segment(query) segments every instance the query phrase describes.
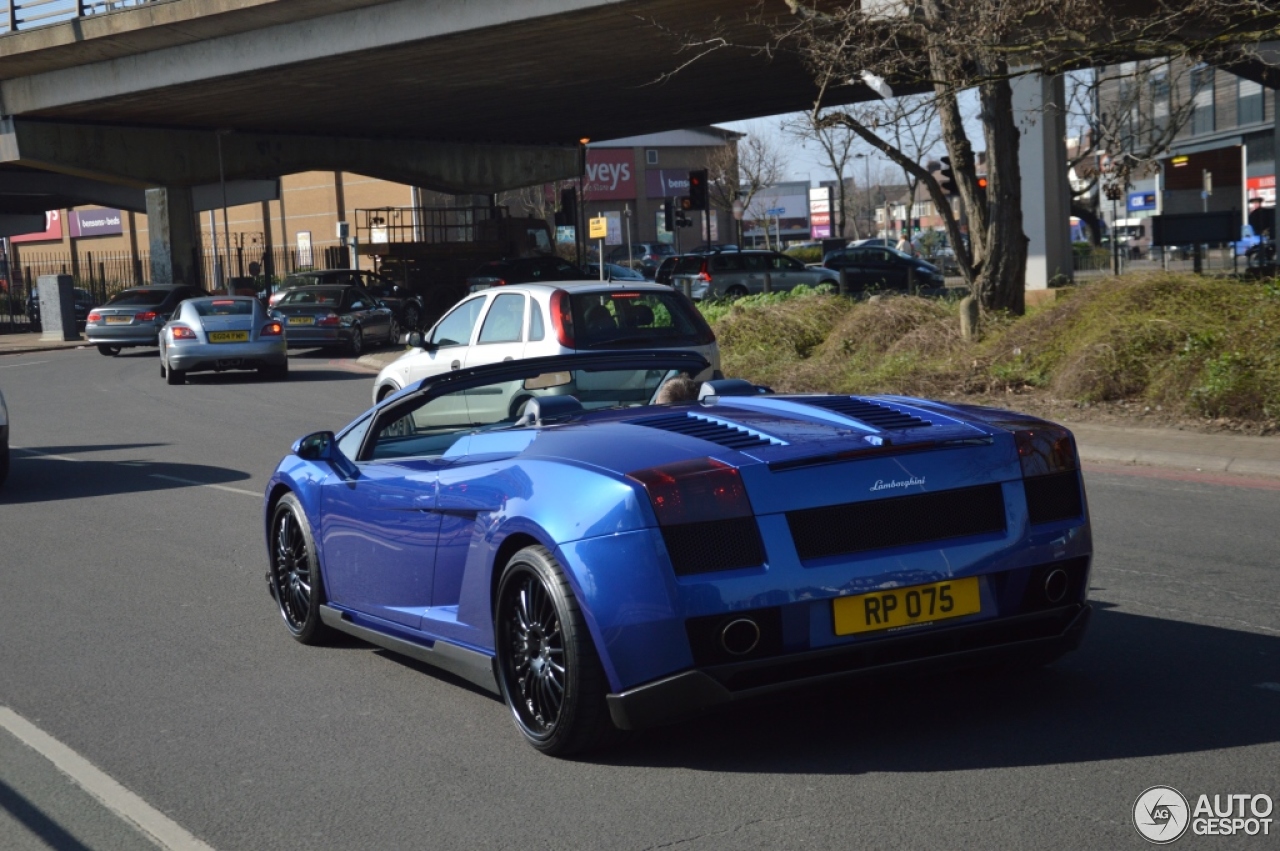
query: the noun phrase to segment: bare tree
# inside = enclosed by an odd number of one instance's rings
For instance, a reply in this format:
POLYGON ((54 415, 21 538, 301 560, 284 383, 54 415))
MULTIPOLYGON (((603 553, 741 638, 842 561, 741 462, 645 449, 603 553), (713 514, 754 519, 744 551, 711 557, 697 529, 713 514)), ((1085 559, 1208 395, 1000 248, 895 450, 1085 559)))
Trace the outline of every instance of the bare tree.
MULTIPOLYGON (((825 124, 819 112, 804 112, 795 117, 785 120, 782 126, 783 131, 805 143, 812 142, 817 144, 826 158, 826 162, 836 176, 836 199, 835 210, 837 217, 834 233, 844 237, 846 231, 848 207, 846 192, 847 183, 845 173, 853 154, 853 149, 858 137, 841 124, 825 124)), ((854 230, 857 237, 857 225, 855 220, 854 230)))
POLYGON ((750 209, 753 200, 760 191, 781 181, 784 172, 783 155, 777 145, 764 133, 749 133, 735 145, 727 145, 714 151, 708 161, 709 200, 712 206, 732 213, 734 200, 741 201, 743 210, 750 209))

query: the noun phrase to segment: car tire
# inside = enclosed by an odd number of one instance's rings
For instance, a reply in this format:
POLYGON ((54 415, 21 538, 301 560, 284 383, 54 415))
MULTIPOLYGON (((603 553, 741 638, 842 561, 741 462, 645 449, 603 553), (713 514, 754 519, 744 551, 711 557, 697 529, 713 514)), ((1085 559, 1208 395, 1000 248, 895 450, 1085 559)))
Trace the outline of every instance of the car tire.
POLYGON ((185 371, 178 370, 165 366, 166 374, 165 376, 167 384, 173 386, 185 384, 186 376, 185 371))
POLYGON ((363 335, 360 327, 357 326, 352 329, 352 336, 348 344, 348 349, 352 356, 357 357, 363 353, 364 347, 363 335))
POLYGON ((401 389, 387 383, 378 389, 377 394, 376 403, 380 403, 389 396, 401 389))
POLYGON ((112 357, 117 356, 121 350, 121 346, 109 345, 98 345, 98 350, 101 355, 112 357))
POLYGON ((545 547, 532 545, 517 552, 506 565, 498 586, 494 619, 499 686, 519 731, 534 748, 548 755, 563 756, 603 745, 620 734, 612 724, 605 699, 607 688, 604 672, 578 603, 559 563, 545 547))
POLYGON ((745 296, 749 293, 746 288, 740 285, 735 285, 728 288, 725 292, 725 297, 731 299, 737 299, 745 296))
POLYGON ((294 493, 285 493, 272 510, 268 580, 269 588, 287 628, 293 638, 304 645, 328 644, 338 633, 321 621, 320 606, 326 601, 314 541, 305 512, 294 493))
POLYGON ((391 317, 390 321, 386 343, 389 346, 393 346, 399 343, 399 339, 401 331, 399 323, 395 317, 391 317))
POLYGON ((0 486, 2 486, 7 479, 10 468, 10 448, 7 440, 0 444, 0 486))

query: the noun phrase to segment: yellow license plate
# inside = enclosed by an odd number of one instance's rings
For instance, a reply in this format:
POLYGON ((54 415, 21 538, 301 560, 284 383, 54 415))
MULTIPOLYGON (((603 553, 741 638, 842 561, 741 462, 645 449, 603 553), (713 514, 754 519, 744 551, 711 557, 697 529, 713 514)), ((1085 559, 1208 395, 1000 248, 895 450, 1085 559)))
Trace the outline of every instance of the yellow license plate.
POLYGON ((981 611, 979 581, 976 576, 925 585, 890 589, 859 595, 837 598, 832 602, 836 635, 847 635, 929 623, 976 613, 981 611))
POLYGON ((105 318, 106 324, 127 324, 133 321, 133 316, 110 315, 105 318))
POLYGON ((249 338, 248 331, 225 331, 223 332, 209 332, 208 336, 211 343, 247 342, 249 338))
POLYGON ((308 316, 290 316, 288 319, 288 324, 293 325, 307 325, 314 324, 314 317, 308 316))

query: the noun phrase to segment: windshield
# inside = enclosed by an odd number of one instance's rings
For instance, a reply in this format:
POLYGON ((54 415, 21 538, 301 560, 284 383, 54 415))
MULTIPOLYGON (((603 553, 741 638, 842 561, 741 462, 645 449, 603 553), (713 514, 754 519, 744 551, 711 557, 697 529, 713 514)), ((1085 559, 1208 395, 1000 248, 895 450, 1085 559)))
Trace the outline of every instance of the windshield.
POLYGON ((107 301, 106 306, 125 305, 142 305, 149 306, 161 304, 172 291, 155 289, 129 289, 115 294, 107 301))
POLYGON ((385 460, 441 457, 466 436, 484 432, 523 430, 570 422, 589 411, 621 407, 637 407, 652 404, 662 384, 677 374, 675 370, 649 369, 563 371, 521 380, 508 381, 453 391, 426 401, 426 396, 396 405, 379 415, 373 436, 364 449, 362 460, 385 460), (527 416, 531 400, 537 400, 542 412, 539 421, 527 416))
POLYGON ((308 287, 310 288, 295 289, 286 293, 279 302, 279 306, 319 306, 336 307, 341 301, 344 291, 343 287, 308 287))

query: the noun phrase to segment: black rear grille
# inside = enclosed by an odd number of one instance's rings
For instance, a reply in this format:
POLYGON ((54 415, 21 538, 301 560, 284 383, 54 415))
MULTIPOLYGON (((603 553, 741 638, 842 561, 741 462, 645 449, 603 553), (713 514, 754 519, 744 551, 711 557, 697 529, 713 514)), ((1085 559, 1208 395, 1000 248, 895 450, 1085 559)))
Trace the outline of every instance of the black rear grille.
POLYGON ((842 396, 834 396, 801 400, 806 404, 826 409, 856 419, 881 430, 898 430, 927 427, 932 424, 919 417, 902 412, 883 404, 842 396))
POLYGON ((776 442, 752 433, 747 430, 683 413, 673 414, 631 421, 631 424, 654 428, 698 438, 734 449, 741 449, 772 445, 776 442))
POLYGON ((1035 477, 1024 480, 1024 484, 1030 521, 1032 525, 1080 517, 1083 513, 1083 503, 1080 490, 1078 473, 1074 470, 1035 477))
POLYGON ((725 520, 717 520, 661 527, 663 536, 676 575, 685 575, 759 566, 764 563, 764 550, 755 517, 743 517, 725 520))
POLYGON ((991 484, 961 489, 788 512, 787 519, 798 554, 803 560, 942 540, 973 535, 1002 532, 1006 529, 1005 509, 1001 485, 991 484))

